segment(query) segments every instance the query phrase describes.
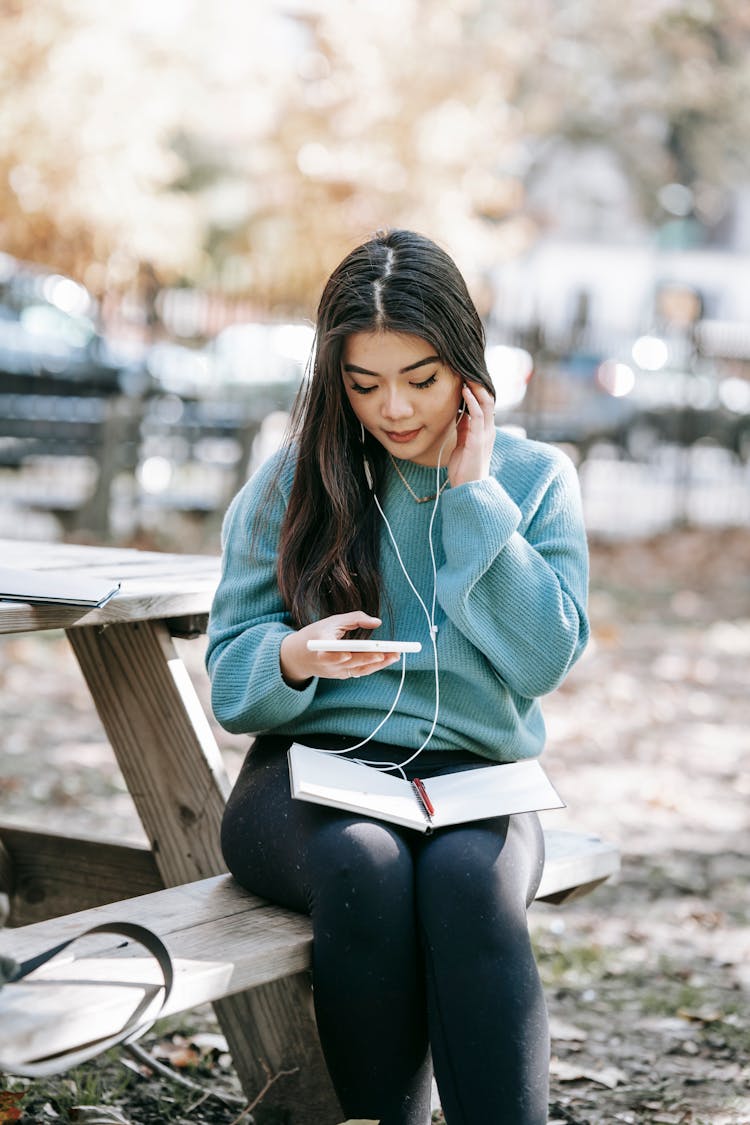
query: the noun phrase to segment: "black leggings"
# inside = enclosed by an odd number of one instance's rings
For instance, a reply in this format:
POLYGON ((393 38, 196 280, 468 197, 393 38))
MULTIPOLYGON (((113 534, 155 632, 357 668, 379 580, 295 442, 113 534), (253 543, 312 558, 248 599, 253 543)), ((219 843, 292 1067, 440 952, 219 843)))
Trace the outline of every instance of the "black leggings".
POLYGON ((348 1117, 376 1119, 383 1125, 429 1125, 432 1064, 448 1125, 545 1125, 547 1120, 549 1048, 546 1008, 527 929, 526 909, 537 889, 543 866, 543 836, 536 813, 520 814, 443 829, 429 835, 290 798, 285 741, 267 736, 256 739, 229 799, 222 827, 222 847, 229 869, 244 887, 283 906, 310 914, 313 925, 313 981, 316 1016, 326 1063, 343 1109, 348 1117))

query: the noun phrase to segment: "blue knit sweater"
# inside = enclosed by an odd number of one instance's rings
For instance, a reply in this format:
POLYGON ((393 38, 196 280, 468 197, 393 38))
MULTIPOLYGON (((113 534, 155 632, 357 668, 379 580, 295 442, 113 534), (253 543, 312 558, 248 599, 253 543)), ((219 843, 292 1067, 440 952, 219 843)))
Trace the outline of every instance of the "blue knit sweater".
MULTIPOLYGON (((585 610, 588 563, 577 476, 570 460, 553 447, 497 432, 491 464, 492 477, 443 491, 433 527, 437 574, 436 614, 440 693, 439 719, 429 745, 431 750, 462 749, 501 763, 539 755, 545 734, 538 698, 557 687, 585 646, 589 631, 585 610)), ((242 488, 229 507, 222 530, 223 567, 209 622, 207 659, 215 716, 225 728, 235 733, 270 731, 300 739, 324 732, 366 738, 388 712, 398 690, 400 663, 360 679, 314 679, 299 691, 285 683, 280 673, 279 648, 291 626, 279 595, 275 575, 279 526, 292 483, 293 459, 288 457, 266 507, 251 557, 251 529, 281 455, 277 454, 242 488)), ((386 597, 380 613, 384 624, 372 636, 422 641, 422 652, 408 655, 405 683, 397 709, 377 736, 379 741, 414 750, 425 740, 433 721, 435 704, 434 662, 427 618, 404 576, 384 526, 381 545, 381 569, 386 597)), ((432 600, 433 574, 427 537, 433 503, 417 504, 391 469, 378 493, 410 577, 429 609, 432 600)), ((435 470, 400 461, 399 466, 418 496, 435 493, 435 470)))

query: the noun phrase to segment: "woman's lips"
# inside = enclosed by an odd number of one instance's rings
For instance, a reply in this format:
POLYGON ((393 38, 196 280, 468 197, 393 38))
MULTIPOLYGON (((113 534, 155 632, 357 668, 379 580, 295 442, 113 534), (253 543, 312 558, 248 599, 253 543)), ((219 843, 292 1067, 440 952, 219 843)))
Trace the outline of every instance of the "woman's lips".
POLYGON ((419 434, 421 427, 413 430, 401 432, 392 432, 386 431, 386 435, 390 441, 398 443, 404 443, 412 440, 419 434))

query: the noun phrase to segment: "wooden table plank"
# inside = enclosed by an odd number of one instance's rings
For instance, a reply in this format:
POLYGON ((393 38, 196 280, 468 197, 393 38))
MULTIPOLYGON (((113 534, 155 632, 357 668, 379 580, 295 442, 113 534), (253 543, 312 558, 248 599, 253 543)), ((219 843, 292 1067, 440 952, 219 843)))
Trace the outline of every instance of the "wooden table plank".
MULTIPOLYGON (((35 923, 17 930, 7 929, 0 931, 0 952, 17 959, 32 957, 57 943, 79 935, 85 930, 98 923, 123 921, 140 922, 164 938, 182 933, 215 919, 222 926, 234 917, 252 917, 257 910, 264 910, 265 924, 272 924, 275 918, 299 917, 241 888, 227 873, 172 887, 91 909, 81 910, 66 916, 35 923)), ((102 949, 109 949, 117 942, 106 934, 91 939, 102 949)))
POLYGON ((204 615, 209 611, 216 583, 210 579, 196 584, 193 590, 175 590, 158 595, 128 595, 126 590, 100 609, 89 610, 81 607, 31 605, 0 600, 0 635, 58 629, 79 631, 91 626, 106 626, 111 624, 204 615))
POLYGON ((94 548, 76 545, 0 540, 0 561, 39 571, 74 570, 82 576, 89 575, 98 579, 106 576, 122 583, 119 593, 100 609, 65 605, 41 605, 0 599, 0 634, 58 629, 85 628, 134 621, 166 619, 193 619, 193 625, 208 614, 219 576, 220 560, 217 556, 188 556, 114 548, 94 548), (33 559, 28 554, 35 548, 33 559))
POLYGON ((50 544, 0 539, 0 559, 5 566, 43 570, 71 569, 97 577, 105 576, 121 582, 121 591, 100 610, 71 606, 34 605, 0 599, 0 634, 64 628, 69 629, 123 622, 208 614, 219 577, 220 561, 219 556, 192 556, 139 551, 128 548, 99 548, 67 544, 50 544))
POLYGON ((160 552, 140 551, 134 548, 102 547, 77 544, 1 539, 0 544, 0 556, 3 566, 44 570, 45 569, 120 567, 131 565, 146 565, 151 560, 159 558, 184 558, 178 555, 165 555, 160 552))

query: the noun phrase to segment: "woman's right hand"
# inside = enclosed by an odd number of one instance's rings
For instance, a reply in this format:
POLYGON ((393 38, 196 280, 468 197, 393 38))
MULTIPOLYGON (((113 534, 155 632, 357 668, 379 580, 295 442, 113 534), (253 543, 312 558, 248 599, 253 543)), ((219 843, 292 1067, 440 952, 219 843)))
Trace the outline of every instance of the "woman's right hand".
POLYGON ((301 687, 313 677, 337 679, 358 678, 387 667, 399 659, 399 653, 349 652, 310 652, 307 647, 308 640, 341 640, 351 631, 364 628, 370 630, 378 628, 382 623, 380 619, 357 610, 324 618, 287 635, 282 642, 280 650, 281 673, 286 683, 293 687, 301 687))

